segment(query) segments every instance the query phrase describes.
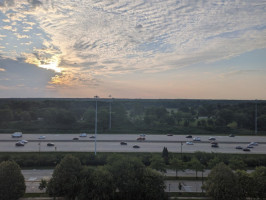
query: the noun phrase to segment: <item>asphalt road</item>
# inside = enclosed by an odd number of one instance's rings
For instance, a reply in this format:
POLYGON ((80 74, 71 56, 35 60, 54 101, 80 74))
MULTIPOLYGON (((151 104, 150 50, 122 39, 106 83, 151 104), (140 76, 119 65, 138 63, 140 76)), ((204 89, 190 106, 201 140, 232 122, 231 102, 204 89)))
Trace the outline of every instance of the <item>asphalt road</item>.
MULTIPOLYGON (((142 142, 135 140, 140 136, 136 134, 97 134, 97 152, 162 152, 163 147, 167 147, 168 151, 173 152, 185 152, 192 153, 196 151, 230 153, 247 153, 266 154, 266 136, 238 136, 234 137, 222 136, 213 136, 219 144, 218 148, 211 147, 210 141, 207 139, 211 136, 200 136, 201 140, 200 142, 194 142, 194 145, 188 145, 184 142, 193 140, 185 137, 185 135, 176 135, 172 136, 162 135, 146 135, 146 140, 142 142), (244 151, 235 149, 236 146, 246 147, 249 142, 259 142, 259 145, 254 147, 250 152, 244 152, 244 151), (120 145, 120 141, 126 141, 128 145, 120 145), (138 149, 132 148, 135 144, 140 145, 138 149)), ((67 151, 80 152, 78 151, 87 152, 94 152, 95 146, 94 138, 90 138, 92 135, 82 138, 77 134, 43 134, 47 137, 44 139, 38 139, 41 134, 23 134, 23 138, 12 138, 10 134, 0 134, 0 152, 43 152, 60 151, 64 152, 67 151), (30 141, 23 147, 16 147, 15 142, 21 139, 30 141), (56 145, 52 147, 46 146, 48 142, 52 142, 56 145), (73 140, 74 137, 78 137, 78 141, 73 140)))

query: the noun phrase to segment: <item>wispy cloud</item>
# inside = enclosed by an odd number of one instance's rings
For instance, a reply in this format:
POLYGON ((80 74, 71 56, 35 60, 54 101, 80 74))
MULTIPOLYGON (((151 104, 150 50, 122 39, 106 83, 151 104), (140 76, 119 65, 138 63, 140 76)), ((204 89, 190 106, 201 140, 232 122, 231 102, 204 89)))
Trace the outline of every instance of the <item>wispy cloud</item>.
POLYGON ((121 1, 112 1, 106 0, 98 1, 84 0, 80 1, 66 0, 48 1, 34 0, 16 0, 12 1, 2 0, 0 4, 0 10, 5 17, 3 29, 17 32, 14 37, 25 40, 21 44, 32 42, 24 47, 26 51, 16 56, 24 56, 25 62, 48 68, 57 65, 55 69, 61 69, 59 74, 50 80, 50 84, 58 85, 88 85, 92 86, 104 79, 113 75, 140 73, 157 73, 169 70, 178 69, 198 63, 209 63, 230 58, 257 49, 266 48, 266 4, 264 0, 249 1, 245 0, 224 1, 170 0, 147 1, 143 0, 133 1, 129 0, 121 1))

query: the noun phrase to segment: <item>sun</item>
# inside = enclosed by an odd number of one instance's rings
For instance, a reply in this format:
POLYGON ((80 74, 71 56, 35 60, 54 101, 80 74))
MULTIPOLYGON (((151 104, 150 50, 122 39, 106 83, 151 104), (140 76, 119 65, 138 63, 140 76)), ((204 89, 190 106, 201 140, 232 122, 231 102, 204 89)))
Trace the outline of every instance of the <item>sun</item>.
POLYGON ((62 69, 61 71, 61 68, 58 67, 58 63, 56 62, 51 62, 46 64, 40 65, 39 66, 39 67, 44 68, 48 70, 52 70, 58 73, 61 73, 62 69))
POLYGON ((44 68, 48 70, 52 70, 58 73, 61 73, 62 71, 62 70, 59 66, 58 68, 60 61, 60 60, 58 56, 52 56, 51 58, 46 60, 45 63, 46 64, 41 64, 40 62, 38 66, 42 68, 44 68))

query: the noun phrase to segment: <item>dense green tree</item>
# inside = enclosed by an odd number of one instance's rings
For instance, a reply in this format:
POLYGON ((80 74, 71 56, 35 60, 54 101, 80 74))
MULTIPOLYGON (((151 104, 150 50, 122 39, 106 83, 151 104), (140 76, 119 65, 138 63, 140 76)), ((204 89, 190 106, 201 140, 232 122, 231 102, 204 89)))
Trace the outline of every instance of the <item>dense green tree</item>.
POLYGON ((99 167, 95 169, 87 168, 84 169, 82 173, 81 190, 79 194, 79 199, 82 200, 92 199, 95 200, 108 200, 113 198, 115 193, 115 182, 113 176, 108 170, 106 167, 99 167))
POLYGON ((70 155, 66 155, 56 167, 53 173, 52 177, 49 182, 47 190, 50 196, 63 196, 67 199, 71 200, 75 199, 78 195, 80 191, 80 183, 81 179, 80 174, 82 167, 80 162, 77 158, 70 155))
POLYGON ((5 200, 16 200, 24 195, 26 187, 24 177, 21 172, 20 167, 13 161, 4 161, 0 163, 0 199, 5 200))
POLYGON ((236 157, 234 157, 230 159, 229 162, 229 167, 234 170, 238 170, 236 169, 242 170, 246 168, 246 165, 243 160, 236 157))
POLYGON ((197 175, 198 171, 202 171, 204 168, 204 167, 200 162, 198 159, 194 158, 192 158, 190 162, 188 164, 189 168, 195 171, 196 175, 196 180, 198 177, 197 175))
POLYGON ((257 167, 254 172, 251 173, 253 174, 251 174, 254 180, 255 184, 254 190, 255 194, 256 197, 260 199, 265 199, 266 197, 266 167, 257 167))
POLYGON ((126 157, 115 156, 108 159, 108 167, 114 178, 118 197, 115 199, 119 199, 134 200, 136 199, 141 200, 159 200, 163 199, 164 195, 164 183, 162 175, 144 166, 139 159, 126 157))
POLYGON ((243 170, 237 170, 236 173, 236 175, 238 183, 239 199, 242 200, 242 199, 244 200, 248 198, 249 197, 255 197, 255 188, 256 183, 255 183, 253 178, 250 174, 243 170))
POLYGON ((178 171, 182 171, 185 170, 186 166, 186 164, 181 160, 177 158, 174 158, 170 160, 170 168, 176 171, 176 177, 178 177, 178 171))
POLYGON ((223 163, 220 163, 214 167, 211 171, 207 179, 204 184, 203 188, 205 189, 207 194, 215 200, 238 200, 239 196, 239 191, 238 182, 236 176, 230 168, 223 163))
POLYGON ((169 153, 167 148, 165 147, 164 146, 162 153, 162 158, 164 159, 165 163, 165 164, 169 164, 169 153))
POLYGON ((156 155, 154 155, 151 160, 151 162, 150 167, 154 169, 162 172, 166 172, 166 166, 165 162, 163 158, 156 155))
POLYGON ((207 163, 208 167, 211 169, 217 165, 217 164, 221 162, 221 161, 218 156, 213 157, 215 158, 210 159, 207 163))

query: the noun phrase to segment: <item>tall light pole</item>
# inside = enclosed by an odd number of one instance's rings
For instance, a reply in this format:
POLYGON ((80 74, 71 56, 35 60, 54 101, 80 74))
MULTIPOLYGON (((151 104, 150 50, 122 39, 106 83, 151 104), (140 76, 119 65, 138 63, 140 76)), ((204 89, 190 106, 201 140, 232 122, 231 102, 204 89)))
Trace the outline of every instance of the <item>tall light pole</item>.
POLYGON ((97 96, 94 96, 96 102, 95 115, 95 134, 94 138, 95 146, 95 156, 97 153, 97 99, 100 98, 96 95, 97 96))
POLYGON ((255 136, 257 133, 257 100, 255 100, 255 136))
POLYGON ((111 103, 112 99, 110 98, 113 96, 109 95, 110 100, 109 105, 109 130, 111 130, 111 103))

